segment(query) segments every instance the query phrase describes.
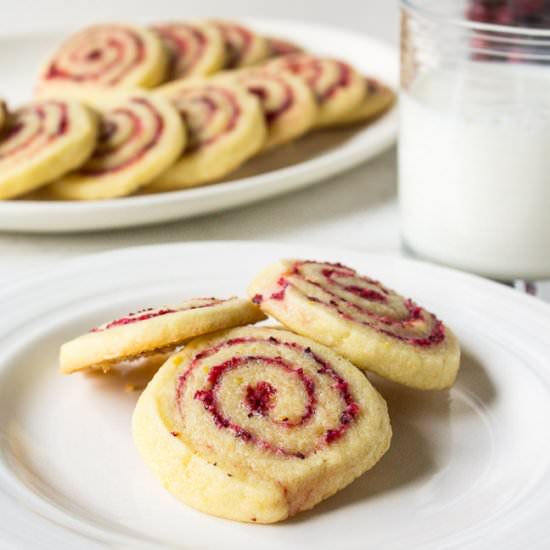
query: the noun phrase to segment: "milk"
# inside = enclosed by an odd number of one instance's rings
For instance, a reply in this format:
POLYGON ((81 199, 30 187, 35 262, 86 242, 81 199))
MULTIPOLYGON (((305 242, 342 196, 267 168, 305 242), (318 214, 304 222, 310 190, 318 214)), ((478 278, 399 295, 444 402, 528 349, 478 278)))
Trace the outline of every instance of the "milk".
POLYGON ((419 255, 460 268, 501 279, 524 278, 529 279, 550 277, 550 66, 522 67, 505 64, 471 64, 459 71, 433 72, 419 79, 412 88, 401 96, 401 125, 399 149, 399 189, 403 238, 408 246, 419 255))

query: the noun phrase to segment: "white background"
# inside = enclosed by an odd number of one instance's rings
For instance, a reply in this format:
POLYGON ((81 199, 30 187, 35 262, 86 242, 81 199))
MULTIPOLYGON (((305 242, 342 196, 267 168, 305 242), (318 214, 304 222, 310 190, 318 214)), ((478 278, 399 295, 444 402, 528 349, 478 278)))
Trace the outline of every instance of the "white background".
POLYGON ((250 16, 298 19, 306 21, 321 22, 352 28, 388 40, 396 40, 398 24, 397 9, 397 0, 180 0, 0 0, 0 32, 59 28, 88 23, 93 20, 142 19, 149 21, 166 17, 190 18, 204 16, 250 16))
MULTIPOLYGON (((401 253, 396 198, 396 168, 395 149, 370 163, 315 187, 240 209, 187 221, 146 228, 112 232, 63 236, 0 234, 0 282, 6 283, 26 274, 54 264, 58 260, 81 254, 126 246, 167 242, 216 239, 258 239, 321 244, 393 254, 401 253)), ((107 0, 0 0, 0 34, 56 28, 73 28, 99 20, 138 20, 149 21, 173 18, 191 18, 205 16, 235 16, 242 15, 296 19, 333 24, 364 32, 396 44, 398 39, 398 0, 277 0, 273 1, 245 0, 107 0)), ((338 44, 334 44, 334 53, 338 54, 338 44)))

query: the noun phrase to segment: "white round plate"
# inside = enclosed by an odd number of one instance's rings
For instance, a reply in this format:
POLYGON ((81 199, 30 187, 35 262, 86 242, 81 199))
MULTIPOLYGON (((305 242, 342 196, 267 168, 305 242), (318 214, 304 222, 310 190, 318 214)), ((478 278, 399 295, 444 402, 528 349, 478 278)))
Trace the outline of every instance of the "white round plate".
POLYGON ((486 280, 426 264, 396 258, 305 246, 223 242, 133 248, 79 259, 0 292, 0 481, 0 547, 26 549, 158 548, 295 550, 344 548, 348 550, 381 549, 546 549, 550 547, 550 441, 548 427, 550 416, 550 343, 550 306, 486 280), (282 257, 301 257, 340 261, 380 279, 434 311, 455 330, 463 346, 463 359, 456 386, 448 392, 421 392, 373 379, 388 402, 394 433, 391 449, 378 465, 341 492, 311 510, 281 524, 269 526, 241 524, 204 515, 178 502, 158 484, 133 447, 129 422, 138 393, 124 392, 125 377, 80 375, 62 376, 56 371, 59 344, 114 316, 142 307, 165 304, 190 296, 243 294, 249 280, 264 265, 282 257))
MULTIPOLYGON (((113 200, 85 202, 28 200, 0 201, 0 230, 27 232, 62 232, 100 230, 149 224, 195 216, 247 204, 307 186, 340 173, 372 158, 389 148, 395 142, 397 131, 397 109, 395 105, 391 110, 367 126, 350 129, 315 132, 295 142, 254 159, 229 177, 231 181, 180 191, 150 195, 140 195, 113 200)), ((244 18, 245 22, 258 31, 269 35, 285 37, 302 45, 308 50, 341 58, 348 61, 365 73, 381 79, 397 90, 397 55, 394 48, 375 39, 346 30, 297 22, 244 18)), ((38 70, 48 52, 66 36, 67 32, 54 32, 46 34, 18 35, 0 38, 0 74, 4 75, 0 87, 0 96, 5 96, 14 106, 30 98, 38 70)))

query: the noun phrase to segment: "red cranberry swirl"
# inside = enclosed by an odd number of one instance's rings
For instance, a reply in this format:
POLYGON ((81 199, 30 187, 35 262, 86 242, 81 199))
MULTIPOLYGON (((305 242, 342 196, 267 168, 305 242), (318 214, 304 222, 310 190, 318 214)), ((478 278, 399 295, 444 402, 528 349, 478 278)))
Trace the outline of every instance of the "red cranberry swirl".
POLYGON ((203 308, 217 305, 225 301, 224 299, 208 298, 197 298, 187 301, 183 304, 178 306, 171 306, 159 308, 146 308, 129 314, 123 317, 114 320, 92 329, 90 332, 100 332, 117 327, 129 325, 171 314, 203 308))
POLYGON ((211 83, 205 84, 199 83, 195 85, 185 85, 180 88, 176 87, 169 92, 167 96, 181 114, 186 124, 188 135, 188 145, 186 149, 186 153, 192 152, 214 143, 219 137, 234 130, 241 115, 241 109, 237 99, 229 88, 219 84, 211 83))
POLYGON ((164 120, 154 104, 143 96, 131 97, 112 109, 103 113, 100 124, 100 131, 96 147, 92 156, 78 172, 82 175, 98 176, 115 172, 130 167, 141 158, 158 143, 164 131, 164 120))
POLYGON ((215 21, 212 23, 221 33, 224 41, 226 53, 225 69, 232 69, 249 64, 246 59, 252 54, 252 50, 256 37, 253 32, 246 28, 235 23, 223 21, 215 21))
POLYGON ((333 97, 339 90, 348 87, 352 81, 353 70, 350 66, 343 62, 331 59, 317 57, 302 53, 296 53, 283 56, 270 62, 267 66, 273 68, 286 69, 303 78, 314 92, 319 103, 322 103, 333 97))
POLYGON ((61 47, 54 58, 50 62, 44 74, 45 80, 49 81, 72 82, 82 84, 95 84, 103 86, 113 86, 123 83, 133 70, 139 67, 146 57, 146 47, 143 37, 130 27, 119 25, 97 25, 85 29, 70 37, 61 47))
POLYGON ((70 120, 67 104, 61 101, 47 100, 33 103, 11 113, 0 136, 0 167, 5 163, 20 162, 27 158, 31 158, 39 154, 44 147, 48 146, 65 135, 70 130, 70 120))
POLYGON ((205 32, 199 26, 186 23, 172 23, 154 26, 154 30, 161 39, 167 49, 169 56, 169 60, 167 74, 167 79, 172 80, 189 76, 195 73, 196 68, 205 55, 208 47, 209 39, 205 32))
POLYGON ((324 355, 296 340, 288 332, 263 329, 245 335, 229 335, 225 338, 215 340, 211 347, 204 347, 191 358, 190 362, 178 379, 176 390, 176 406, 182 423, 189 426, 204 425, 204 418, 208 419, 207 430, 216 431, 227 438, 233 438, 254 447, 264 454, 302 460, 344 437, 362 413, 361 408, 352 393, 350 385, 324 355))
POLYGON ((432 314, 373 279, 360 275, 354 270, 344 265, 311 261, 295 261, 278 280, 276 289, 268 296, 255 295, 253 299, 254 303, 260 303, 264 300, 284 300, 289 291, 297 292, 313 304, 317 304, 334 312, 342 318, 365 326, 391 337, 416 346, 425 347, 439 344, 445 339, 445 331, 443 323, 432 314))
POLYGON ((245 70, 236 76, 237 82, 258 98, 261 104, 267 124, 271 125, 282 115, 292 108, 294 101, 294 94, 292 89, 288 82, 280 75, 259 70, 245 70))

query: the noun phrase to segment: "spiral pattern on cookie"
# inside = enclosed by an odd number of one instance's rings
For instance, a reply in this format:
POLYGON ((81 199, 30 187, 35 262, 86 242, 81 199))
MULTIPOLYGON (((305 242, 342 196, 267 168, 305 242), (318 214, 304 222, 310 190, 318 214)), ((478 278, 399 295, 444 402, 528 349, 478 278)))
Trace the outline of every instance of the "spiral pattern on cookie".
POLYGON ((292 72, 304 78, 315 92, 317 100, 322 103, 326 101, 334 95, 340 89, 345 88, 351 83, 352 73, 353 69, 347 64, 343 62, 335 60, 311 56, 307 54, 291 54, 275 60, 268 66, 283 68, 292 72))
POLYGON ((39 154, 43 148, 65 135, 70 125, 67 106, 64 102, 51 100, 33 104, 19 109, 13 113, 11 121, 4 134, 0 143, 0 163, 15 162, 22 158, 39 154))
POLYGON ((363 374, 350 363, 328 348, 285 330, 256 327, 244 327, 220 332, 193 340, 180 352, 172 357, 162 366, 138 402, 133 419, 134 438, 143 457, 165 486, 179 498, 200 510, 219 516, 244 521, 266 523, 277 521, 309 508, 348 484, 375 464, 389 447, 391 429, 385 403, 363 374))
POLYGON ((95 152, 79 173, 89 175, 99 175, 123 169, 138 161, 143 155, 157 144, 164 129, 164 121, 161 115, 155 107, 147 98, 136 97, 131 99, 123 105, 105 113, 102 119, 99 138, 95 152))
POLYGON ((293 341, 286 341, 270 334, 265 337, 255 336, 230 338, 205 349, 193 357, 188 367, 178 379, 176 400, 181 421, 187 423, 201 420, 228 436, 238 439, 264 454, 303 459, 344 437, 346 433, 363 411, 346 381, 332 365, 309 347, 293 341))
POLYGON ((252 282, 249 288, 249 295, 264 311, 295 331, 331 347, 359 367, 413 387, 425 389, 441 389, 449 387, 454 383, 460 364, 460 346, 452 331, 434 315, 407 298, 403 297, 374 279, 359 274, 353 269, 337 263, 297 260, 283 260, 266 268, 252 282))
POLYGON ((64 94, 71 94, 87 100, 101 89, 116 87, 153 87, 160 83, 164 77, 167 59, 160 39, 151 31, 127 25, 115 24, 106 24, 88 27, 70 37, 58 50, 49 61, 42 72, 38 88, 38 94, 53 96, 64 94))
POLYGON ((318 111, 315 99, 308 87, 302 80, 286 71, 271 72, 260 69, 252 68, 224 73, 218 78, 231 78, 240 85, 246 88, 248 92, 256 96, 261 104, 267 126, 268 134, 264 148, 267 149, 295 139, 311 129, 316 122, 318 111))
POLYGON ((258 100, 243 88, 230 82, 205 79, 178 80, 160 88, 158 93, 169 100, 179 112, 188 130, 188 146, 181 158, 150 186, 150 190, 168 190, 200 185, 223 177, 260 150, 265 140, 266 128, 261 108, 258 100))
POLYGON ((334 59, 319 57, 303 53, 284 55, 265 64, 266 69, 272 71, 287 70, 302 78, 314 93, 320 108, 317 126, 329 126, 337 122, 345 115, 360 105, 366 94, 366 90, 363 77, 348 64, 334 59))
POLYGON ((39 187, 79 165, 90 155, 95 141, 97 129, 96 121, 89 110, 79 104, 58 100, 45 100, 35 102, 11 112, 0 136, 0 198, 10 198, 39 187))
POLYGON ((169 54, 167 74, 167 81, 192 76, 205 76, 215 72, 223 67, 225 51, 223 39, 220 32, 216 27, 194 23, 182 23, 157 24, 153 29, 161 38, 169 54))
POLYGON ((107 198, 125 195, 146 184, 172 164, 183 150, 185 139, 185 130, 177 111, 164 99, 142 93, 136 93, 116 98, 102 111, 100 119, 100 131, 94 152, 87 162, 77 170, 48 187, 47 191, 55 197, 72 199, 94 199, 107 198))
POLYGON ((305 297, 309 302, 320 305, 336 313, 344 319, 364 325, 381 333, 401 341, 421 347, 427 347, 440 344, 446 338, 443 324, 437 317, 415 304, 412 300, 404 298, 375 280, 358 274, 355 270, 340 264, 324 263, 312 261, 298 261, 291 264, 288 269, 277 281, 277 287, 270 295, 264 296, 258 294, 254 296, 253 301, 260 304, 265 300, 283 301, 289 289, 294 289, 305 297))
POLYGON ((392 89, 379 80, 371 77, 364 77, 364 83, 366 91, 365 97, 359 106, 355 109, 342 116, 335 125, 347 125, 370 121, 391 107, 395 100, 395 94, 392 89))
POLYGON ((225 63, 224 68, 229 69, 239 68, 253 65, 262 61, 268 57, 269 53, 269 48, 266 39, 244 26, 233 22, 225 21, 212 21, 211 24, 217 28, 221 32, 225 45, 225 63))
POLYGON ((294 102, 294 94, 291 86, 283 76, 272 74, 265 72, 251 70, 239 72, 236 77, 237 82, 245 87, 251 93, 257 96, 261 102, 267 124, 272 124, 293 106, 294 102))
POLYGON ((238 100, 229 90, 224 87, 213 84, 204 86, 190 87, 173 96, 172 101, 184 119, 188 129, 189 139, 187 150, 188 153, 213 144, 224 135, 234 130, 241 115, 241 110, 238 100))

